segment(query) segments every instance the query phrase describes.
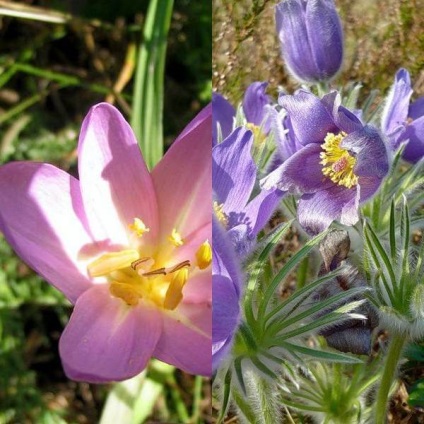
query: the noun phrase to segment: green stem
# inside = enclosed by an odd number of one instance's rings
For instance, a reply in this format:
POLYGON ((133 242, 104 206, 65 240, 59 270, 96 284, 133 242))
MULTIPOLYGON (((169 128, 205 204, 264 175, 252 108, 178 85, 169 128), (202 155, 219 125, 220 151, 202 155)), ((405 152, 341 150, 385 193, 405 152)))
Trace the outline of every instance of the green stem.
POLYGON ((386 411, 389 394, 392 383, 396 372, 403 348, 407 340, 407 336, 403 334, 394 334, 389 344, 385 362, 380 386, 377 393, 375 415, 375 424, 384 424, 386 420, 386 411))
POLYGON ((163 154, 163 129, 162 125, 163 117, 164 83, 165 62, 168 30, 169 30, 173 7, 173 0, 150 0, 143 33, 143 40, 140 45, 134 85, 133 108, 131 119, 131 125, 136 135, 144 157, 150 169, 159 161, 163 154))

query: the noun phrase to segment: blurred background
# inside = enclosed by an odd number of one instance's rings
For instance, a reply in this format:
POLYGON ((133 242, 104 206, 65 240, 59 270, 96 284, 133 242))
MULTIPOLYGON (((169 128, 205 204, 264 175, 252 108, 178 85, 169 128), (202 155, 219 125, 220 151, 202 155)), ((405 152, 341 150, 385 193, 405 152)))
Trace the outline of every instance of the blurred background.
MULTIPOLYGON (((81 122, 91 105, 103 101, 114 103, 129 119, 132 109, 136 54, 140 43, 149 0, 111 0, 29 0, 14 2, 1 0, 0 5, 0 164, 15 160, 32 160, 52 163, 76 175, 76 148, 81 122)), ((52 288, 17 258, 0 234, 0 423, 91 423, 124 422, 112 413, 117 404, 128 397, 128 405, 137 411, 137 419, 128 422, 186 423, 210 422, 210 380, 189 376, 156 362, 136 381, 132 382, 125 388, 108 385, 93 385, 69 381, 63 373, 58 353, 58 340, 72 308, 60 293, 52 288), (132 396, 147 388, 149 396, 140 404, 140 396, 132 396), (107 414, 101 414, 109 393, 112 399, 107 414)), ((164 123, 165 146, 169 145, 200 109, 211 100, 211 1, 175 0, 168 41, 165 76, 164 123)))
MULTIPOLYGON (((411 75, 416 95, 424 95, 424 0, 334 0, 341 18, 345 36, 345 56, 342 70, 334 82, 334 86, 343 85, 352 80, 361 81, 363 85, 363 94, 365 98, 371 90, 376 89, 384 92, 392 84, 396 71, 401 67, 407 68, 411 75)), ((239 102, 246 87, 253 81, 268 81, 270 92, 276 94, 278 85, 282 85, 289 91, 298 87, 297 83, 289 77, 284 68, 280 53, 280 47, 275 28, 274 7, 280 1, 276 0, 242 0, 235 2, 228 0, 213 0, 213 89, 225 95, 234 103, 239 102)))

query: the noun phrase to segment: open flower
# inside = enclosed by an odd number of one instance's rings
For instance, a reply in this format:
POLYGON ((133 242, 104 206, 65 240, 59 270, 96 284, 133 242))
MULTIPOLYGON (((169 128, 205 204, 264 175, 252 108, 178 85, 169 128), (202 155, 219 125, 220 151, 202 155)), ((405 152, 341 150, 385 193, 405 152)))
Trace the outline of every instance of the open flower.
POLYGON ((232 346, 233 337, 239 323, 240 308, 239 303, 241 292, 242 283, 238 260, 227 234, 222 226, 214 219, 213 224, 213 321, 213 342, 212 347, 213 369, 215 371, 232 346))
POLYGON ((259 232, 265 226, 281 199, 281 193, 275 189, 261 191, 252 198, 252 194, 256 180, 257 169, 251 155, 253 143, 253 133, 242 126, 235 130, 221 143, 213 147, 212 154, 213 163, 212 168, 212 184, 214 196, 214 211, 217 218, 226 229, 238 255, 242 257, 249 253, 259 232))
POLYGON ((382 117, 382 130, 388 137, 391 148, 394 150, 398 149, 401 144, 405 142, 407 143, 403 152, 403 158, 409 162, 415 163, 421 159, 424 155, 424 96, 411 103, 410 99, 413 92, 409 72, 402 68, 397 72, 394 83, 387 98, 385 107, 382 117))
POLYGON ((284 191, 302 195, 298 205, 298 219, 302 227, 311 234, 316 234, 326 229, 335 219, 346 225, 353 225, 359 220, 358 209, 359 205, 372 197, 378 189, 389 168, 388 157, 385 146, 377 130, 371 126, 362 124, 356 116, 340 104, 340 95, 336 92, 331 92, 320 99, 309 92, 300 89, 294 96, 282 95, 278 101, 286 111, 289 124, 298 143, 303 146, 286 161, 261 181, 262 187, 266 189, 277 188, 284 191))
POLYGON ((333 78, 340 69, 343 58, 343 33, 340 19, 336 10, 333 0, 286 0, 276 5, 276 23, 277 31, 282 47, 282 54, 289 72, 298 80, 308 82, 316 82, 333 78))
POLYGON ((118 111, 108 104, 99 104, 91 109, 83 123, 79 143, 79 180, 51 165, 27 162, 10 163, 0 168, 0 229, 14 249, 32 268, 63 293, 74 305, 73 313, 60 339, 59 350, 66 374, 72 379, 93 382, 102 382, 127 379, 141 372, 152 356, 192 373, 210 375, 211 371, 211 223, 210 205, 211 199, 211 107, 206 108, 189 124, 151 173, 145 165, 132 130, 118 111))

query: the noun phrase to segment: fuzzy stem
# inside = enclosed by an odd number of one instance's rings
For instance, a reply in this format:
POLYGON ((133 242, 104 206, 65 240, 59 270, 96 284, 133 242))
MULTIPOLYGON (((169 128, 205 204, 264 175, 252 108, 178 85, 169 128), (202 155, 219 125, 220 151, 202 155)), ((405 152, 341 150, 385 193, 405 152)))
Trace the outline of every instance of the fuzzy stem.
POLYGON ((380 386, 377 393, 375 413, 375 424, 384 424, 386 421, 386 411, 389 393, 394 377, 398 367, 398 363, 401 356, 402 350, 407 340, 407 336, 402 334, 394 334, 390 342, 386 357, 380 386))

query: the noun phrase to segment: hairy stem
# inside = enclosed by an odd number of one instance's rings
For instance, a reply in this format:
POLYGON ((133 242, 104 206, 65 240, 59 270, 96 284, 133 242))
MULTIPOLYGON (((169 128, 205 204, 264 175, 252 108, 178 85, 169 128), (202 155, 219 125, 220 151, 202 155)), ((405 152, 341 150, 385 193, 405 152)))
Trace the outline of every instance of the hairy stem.
POLYGON ((375 415, 375 424, 384 424, 386 421, 386 412, 389 393, 395 374, 397 370, 402 351, 407 339, 407 336, 402 334, 394 334, 390 342, 386 357, 380 386, 377 393, 375 415))

